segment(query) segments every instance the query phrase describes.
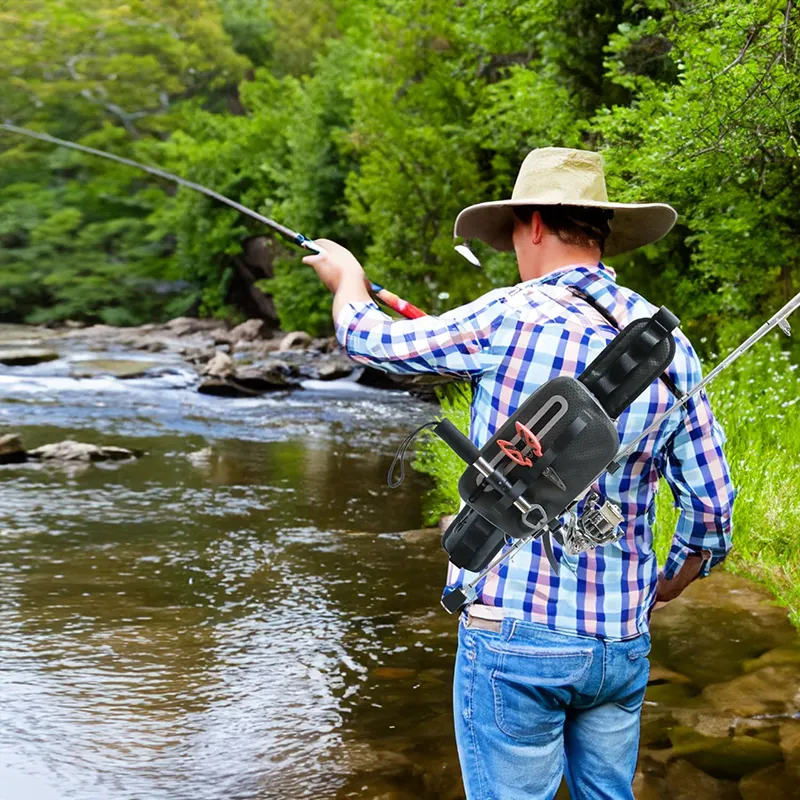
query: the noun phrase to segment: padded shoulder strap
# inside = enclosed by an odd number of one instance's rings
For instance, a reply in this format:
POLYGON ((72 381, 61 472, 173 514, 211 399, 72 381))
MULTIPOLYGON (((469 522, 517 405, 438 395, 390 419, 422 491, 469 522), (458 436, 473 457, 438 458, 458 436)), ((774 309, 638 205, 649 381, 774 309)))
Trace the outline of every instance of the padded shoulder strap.
MULTIPOLYGON (((622 327, 614 316, 593 297, 582 289, 573 285, 568 285, 567 288, 573 295, 583 300, 593 307, 613 327, 620 331, 622 327)), ((682 400, 683 394, 672 379, 666 372, 662 372, 659 376, 659 378, 674 396, 682 400)))

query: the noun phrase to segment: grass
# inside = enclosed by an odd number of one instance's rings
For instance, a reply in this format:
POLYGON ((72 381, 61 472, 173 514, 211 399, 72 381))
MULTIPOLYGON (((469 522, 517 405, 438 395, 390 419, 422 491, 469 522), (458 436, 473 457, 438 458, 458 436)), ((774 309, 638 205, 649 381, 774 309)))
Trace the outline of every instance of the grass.
MULTIPOLYGON (((781 350, 778 338, 769 336, 707 387, 712 408, 726 435, 725 451, 738 494, 734 503, 733 526, 734 547, 723 568, 751 578, 765 586, 788 611, 794 624, 800 628, 800 377, 789 353, 781 350)), ((425 498, 425 524, 435 524, 443 513, 455 513, 459 506, 457 486, 464 464, 432 433, 421 441, 413 467, 432 476, 433 485, 425 498)), ((661 565, 668 552, 678 515, 671 493, 663 481, 656 498, 655 547, 661 565)), ((464 431, 468 432, 471 394, 469 385, 449 385, 440 390, 441 410, 464 431)))

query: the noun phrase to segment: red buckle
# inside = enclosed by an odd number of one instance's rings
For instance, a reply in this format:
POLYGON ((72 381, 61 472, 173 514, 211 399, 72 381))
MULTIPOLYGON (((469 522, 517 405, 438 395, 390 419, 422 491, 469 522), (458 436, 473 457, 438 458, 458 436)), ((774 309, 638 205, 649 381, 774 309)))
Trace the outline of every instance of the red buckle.
POLYGON ((532 466, 533 462, 514 447, 512 443, 506 440, 497 440, 497 444, 506 456, 519 465, 528 467, 532 466))
POLYGON ((543 453, 541 444, 536 435, 528 428, 517 420, 515 424, 518 435, 523 438, 528 447, 530 447, 533 453, 537 457, 541 457, 543 453))

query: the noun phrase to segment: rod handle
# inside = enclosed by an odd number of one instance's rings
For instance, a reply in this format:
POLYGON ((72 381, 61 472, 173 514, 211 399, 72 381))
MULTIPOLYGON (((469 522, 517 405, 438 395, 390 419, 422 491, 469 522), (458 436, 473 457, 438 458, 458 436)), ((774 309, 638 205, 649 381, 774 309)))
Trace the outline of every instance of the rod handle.
POLYGON ((481 456, 480 451, 473 442, 460 431, 449 419, 445 418, 433 429, 435 433, 443 439, 460 458, 468 464, 474 464, 481 456))

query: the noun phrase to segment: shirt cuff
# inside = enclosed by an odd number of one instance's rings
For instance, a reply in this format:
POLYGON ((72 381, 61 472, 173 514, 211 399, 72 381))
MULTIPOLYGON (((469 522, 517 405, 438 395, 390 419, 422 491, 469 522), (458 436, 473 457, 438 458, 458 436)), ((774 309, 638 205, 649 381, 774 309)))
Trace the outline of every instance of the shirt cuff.
MULTIPOLYGON (((666 559, 663 572, 666 579, 670 580, 677 575, 689 555, 701 552, 705 548, 690 547, 679 541, 674 543, 666 559)), ((721 556, 711 553, 710 557, 704 560, 703 565, 698 575, 698 578, 703 578, 709 575, 712 565, 716 566, 724 560, 727 553, 721 556)), ((706 548, 705 552, 710 552, 706 548)))
POLYGON ((341 310, 335 320, 335 334, 338 341, 342 347, 348 350, 347 344, 349 336, 356 327, 362 318, 370 311, 374 310, 382 313, 376 302, 372 301, 361 301, 353 302, 351 301, 341 310))

